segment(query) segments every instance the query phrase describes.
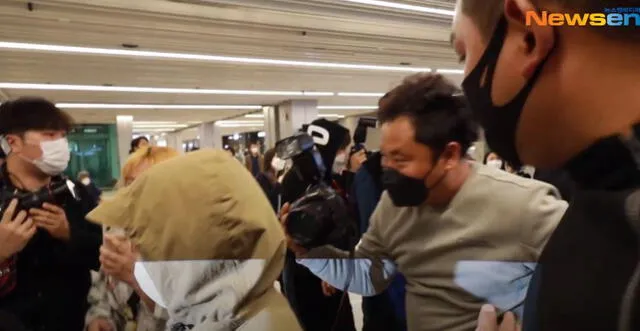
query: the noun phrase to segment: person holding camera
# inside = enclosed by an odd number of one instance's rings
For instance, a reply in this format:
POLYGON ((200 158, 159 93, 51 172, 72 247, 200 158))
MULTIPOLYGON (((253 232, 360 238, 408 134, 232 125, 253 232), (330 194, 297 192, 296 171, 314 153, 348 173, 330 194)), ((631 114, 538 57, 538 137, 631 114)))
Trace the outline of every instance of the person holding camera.
MULTIPOLYGON (((567 208, 567 203, 559 199, 557 190, 549 184, 523 178, 469 161, 465 155, 468 148, 478 137, 478 129, 458 88, 438 74, 425 73, 410 76, 381 102, 378 117, 382 124, 383 186, 385 191, 371 218, 369 228, 351 254, 328 245, 308 250, 295 242, 289 234, 288 245, 303 266, 335 287, 368 296, 378 294, 388 286, 397 270, 406 278, 407 328, 411 331, 451 330, 456 331, 472 331, 476 329, 478 312, 485 303, 494 304, 501 312, 513 311, 520 317, 529 280, 542 249, 567 208)), ((282 219, 285 229, 292 228, 288 223, 288 206, 284 206, 282 219)))
POLYGON ((83 329, 85 312, 88 306, 86 299, 90 284, 90 269, 99 269, 98 253, 101 242, 101 229, 85 220, 85 215, 96 205, 82 184, 73 184, 61 175, 66 168, 70 158, 69 145, 66 136, 71 129, 72 123, 70 116, 48 101, 38 98, 22 98, 0 104, 0 144, 7 157, 0 174, 0 190, 3 206, 0 228, 0 309, 17 317, 28 330, 60 330, 79 331, 83 329), (16 201, 15 196, 26 197, 16 201), (27 204, 34 207, 24 208, 27 204))
MULTIPOLYGON (((355 324, 350 301, 348 297, 342 298, 342 293, 329 284, 323 281, 303 266, 296 263, 292 252, 288 252, 286 264, 283 273, 283 279, 284 291, 289 301, 305 331, 325 331, 334 329, 336 331, 355 331, 355 324)), ((320 155, 322 177, 320 181, 335 190, 343 198, 347 191, 341 185, 341 173, 344 168, 351 141, 348 129, 338 124, 325 119, 318 119, 304 127, 302 131, 312 137, 315 147, 320 155)), ((282 184, 282 203, 291 203, 303 197, 312 183, 300 173, 314 172, 309 169, 300 169, 293 161, 294 167, 284 176, 282 184)), ((352 238, 340 238, 344 243, 340 245, 340 249, 349 249, 347 242, 352 238)))

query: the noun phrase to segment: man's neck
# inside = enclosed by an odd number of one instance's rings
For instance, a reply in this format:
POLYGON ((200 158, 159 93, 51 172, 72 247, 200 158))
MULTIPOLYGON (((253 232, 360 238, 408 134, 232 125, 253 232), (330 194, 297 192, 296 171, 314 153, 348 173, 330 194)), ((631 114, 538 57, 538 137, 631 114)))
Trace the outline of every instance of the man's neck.
POLYGON ((13 186, 20 189, 30 191, 36 191, 50 183, 51 177, 29 169, 34 167, 30 164, 25 164, 26 162, 14 155, 10 155, 6 161, 8 176, 13 186))
POLYGON ((440 207, 448 205, 454 198, 471 174, 471 165, 465 161, 461 161, 459 166, 451 170, 445 175, 446 177, 434 188, 430 192, 427 200, 427 204, 434 207, 440 207))

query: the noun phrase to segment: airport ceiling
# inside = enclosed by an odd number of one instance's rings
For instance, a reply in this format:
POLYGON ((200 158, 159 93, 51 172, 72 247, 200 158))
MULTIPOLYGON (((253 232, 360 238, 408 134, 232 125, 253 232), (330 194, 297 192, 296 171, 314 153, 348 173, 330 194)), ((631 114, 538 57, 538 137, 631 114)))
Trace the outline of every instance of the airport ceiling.
POLYGON ((406 76, 422 68, 440 70, 459 84, 460 66, 449 44, 450 27, 455 0, 392 1, 348 0, 44 0, 40 1, 0 0, 0 100, 27 95, 40 95, 66 105, 77 121, 87 123, 113 123, 117 114, 133 115, 136 121, 161 121, 192 122, 228 119, 256 111, 255 106, 276 104, 287 99, 318 98, 321 113, 343 115, 372 111, 379 96, 406 76), (189 109, 194 105, 203 109, 189 109))

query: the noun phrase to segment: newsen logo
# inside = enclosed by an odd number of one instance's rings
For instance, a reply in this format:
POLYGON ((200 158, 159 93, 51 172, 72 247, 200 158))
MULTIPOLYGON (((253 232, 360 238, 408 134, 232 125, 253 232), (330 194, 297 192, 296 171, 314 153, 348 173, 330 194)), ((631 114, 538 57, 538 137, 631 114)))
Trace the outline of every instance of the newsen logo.
POLYGON ((534 25, 545 26, 577 26, 581 27, 588 26, 602 27, 603 26, 624 27, 633 26, 640 27, 640 8, 618 8, 614 9, 606 9, 601 13, 550 13, 547 11, 538 12, 529 10, 526 14, 526 26, 534 25))

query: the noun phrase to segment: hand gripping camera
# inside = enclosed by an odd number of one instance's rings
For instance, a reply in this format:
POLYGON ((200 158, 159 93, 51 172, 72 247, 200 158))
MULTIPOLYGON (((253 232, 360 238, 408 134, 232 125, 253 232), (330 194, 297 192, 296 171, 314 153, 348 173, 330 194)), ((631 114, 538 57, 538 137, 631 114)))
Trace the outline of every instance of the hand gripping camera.
POLYGON ((0 216, 13 200, 18 199, 18 205, 16 208, 16 213, 22 210, 28 211, 33 208, 42 208, 43 203, 48 203, 60 205, 69 197, 79 201, 79 197, 74 183, 70 180, 64 177, 59 177, 55 179, 48 185, 35 192, 15 190, 10 190, 6 188, 0 191, 0 216))
POLYGON ((278 142, 276 146, 276 152, 279 158, 292 160, 293 165, 292 169, 308 187, 304 195, 293 203, 288 216, 287 231, 296 244, 308 249, 324 245, 341 246, 348 238, 352 228, 347 207, 342 197, 326 183, 323 180, 326 170, 321 156, 315 145, 312 137, 306 133, 298 133, 278 142))

